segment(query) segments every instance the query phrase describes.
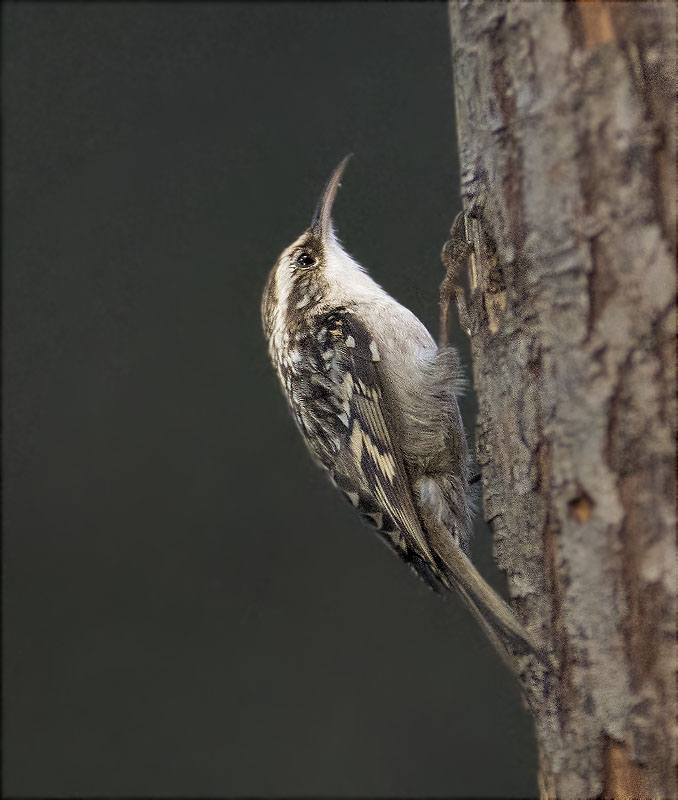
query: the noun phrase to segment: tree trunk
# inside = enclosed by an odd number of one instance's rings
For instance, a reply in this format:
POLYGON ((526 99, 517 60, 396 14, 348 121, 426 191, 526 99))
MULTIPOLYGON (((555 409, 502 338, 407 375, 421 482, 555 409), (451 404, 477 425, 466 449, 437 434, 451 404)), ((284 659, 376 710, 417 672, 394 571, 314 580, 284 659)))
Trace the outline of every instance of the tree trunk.
POLYGON ((484 513, 494 532, 496 561, 506 573, 512 604, 533 635, 552 646, 557 668, 544 682, 522 678, 525 697, 535 717, 540 754, 540 784, 543 797, 676 797, 676 774, 675 309, 675 8, 672 3, 608 4, 489 3, 450 2, 450 11, 462 193, 474 250, 469 269, 473 372, 478 401, 477 458, 482 471, 484 513))

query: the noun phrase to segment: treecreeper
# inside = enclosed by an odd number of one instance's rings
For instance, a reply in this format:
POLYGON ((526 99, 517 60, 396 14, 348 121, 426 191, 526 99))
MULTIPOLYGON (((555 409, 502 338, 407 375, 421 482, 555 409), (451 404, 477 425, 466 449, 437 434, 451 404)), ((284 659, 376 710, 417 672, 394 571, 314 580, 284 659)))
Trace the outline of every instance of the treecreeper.
POLYGON ((543 656, 514 612, 485 581, 470 560, 471 496, 469 485, 469 455, 457 399, 463 387, 463 374, 456 349, 438 345, 416 316, 387 293, 346 253, 335 234, 331 212, 349 156, 334 170, 319 201, 309 227, 282 252, 268 277, 262 300, 262 320, 270 357, 297 425, 314 460, 328 472, 333 483, 393 550, 439 593, 453 588, 461 596, 503 658, 515 669, 515 655, 534 654, 543 661, 543 656))

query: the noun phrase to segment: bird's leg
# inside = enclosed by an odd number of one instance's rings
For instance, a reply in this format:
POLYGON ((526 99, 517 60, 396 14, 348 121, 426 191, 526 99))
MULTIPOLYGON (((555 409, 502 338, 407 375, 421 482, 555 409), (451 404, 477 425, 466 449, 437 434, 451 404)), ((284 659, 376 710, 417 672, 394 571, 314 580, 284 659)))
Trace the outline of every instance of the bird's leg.
POLYGON ((470 335, 471 323, 465 299, 464 289, 455 282, 467 257, 472 254, 472 247, 469 242, 466 226, 466 216, 463 211, 456 216, 450 231, 450 237, 443 246, 441 254, 442 263, 446 270, 446 274, 440 286, 440 324, 439 347, 447 346, 448 340, 448 319, 449 307, 454 296, 456 303, 460 322, 465 331, 470 335))

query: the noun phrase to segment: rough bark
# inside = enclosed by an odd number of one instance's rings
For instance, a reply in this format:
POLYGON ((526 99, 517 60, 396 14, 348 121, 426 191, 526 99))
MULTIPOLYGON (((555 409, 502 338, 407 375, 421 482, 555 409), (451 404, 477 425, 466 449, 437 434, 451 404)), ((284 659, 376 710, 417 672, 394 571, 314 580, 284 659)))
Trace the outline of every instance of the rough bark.
POLYGON ((484 513, 493 530, 497 563, 506 572, 512 604, 531 632, 553 648, 557 667, 545 682, 523 677, 524 694, 535 718, 540 755, 540 784, 543 797, 676 797, 675 310, 675 9, 672 3, 607 4, 477 3, 452 1, 450 12, 462 193, 474 245, 469 271, 473 371, 480 412, 475 447, 482 472, 484 513))

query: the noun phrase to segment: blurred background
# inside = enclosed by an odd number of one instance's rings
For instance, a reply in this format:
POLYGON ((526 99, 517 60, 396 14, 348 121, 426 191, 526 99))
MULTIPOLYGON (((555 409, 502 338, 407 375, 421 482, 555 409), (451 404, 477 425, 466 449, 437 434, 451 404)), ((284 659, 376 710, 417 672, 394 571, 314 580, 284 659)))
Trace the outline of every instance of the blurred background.
MULTIPOLYGON (((3 5, 3 235, 4 393, 3 551, 4 793, 16 796, 333 796, 338 797, 535 796, 536 758, 532 726, 515 683, 456 596, 437 598, 362 523, 312 463, 283 401, 260 331, 259 302, 266 277, 279 252, 305 229, 329 172, 347 152, 354 153, 335 207, 336 226, 349 252, 435 333, 441 250, 459 203, 448 22, 445 4, 25 3, 3 5)), ((473 548, 480 570, 500 588, 487 529, 480 524, 473 548)), ((468 396, 462 410, 472 437, 474 404, 468 396)))

